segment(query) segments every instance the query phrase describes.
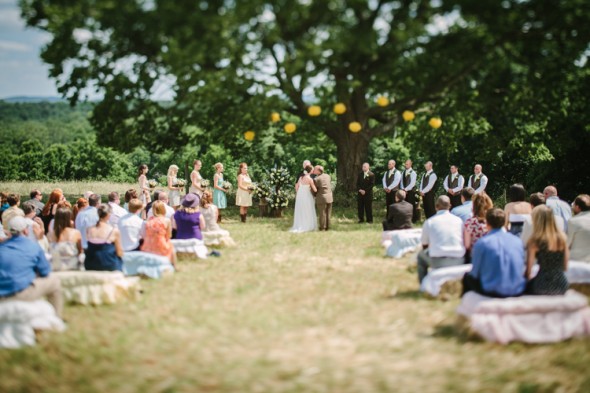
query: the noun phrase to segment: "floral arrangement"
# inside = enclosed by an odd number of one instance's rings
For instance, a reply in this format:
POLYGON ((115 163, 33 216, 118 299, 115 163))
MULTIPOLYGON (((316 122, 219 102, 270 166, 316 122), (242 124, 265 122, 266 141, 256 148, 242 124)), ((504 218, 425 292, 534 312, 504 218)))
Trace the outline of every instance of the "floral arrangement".
POLYGON ((148 185, 150 188, 154 188, 158 186, 158 182, 154 179, 150 179, 152 180, 148 180, 148 185))
POLYGON ((205 179, 202 179, 200 183, 202 188, 206 188, 209 187, 210 183, 210 181, 205 179))
POLYGON ((256 188, 255 195, 260 199, 265 199, 269 197, 271 192, 271 188, 268 182, 263 182, 256 188))
POLYGON ((222 185, 222 188, 226 190, 231 190, 232 186, 232 184, 228 181, 224 181, 222 185))
POLYGON ((187 182, 183 179, 177 179, 175 184, 172 186, 177 187, 185 187, 186 183, 187 182))
POLYGON ((280 168, 274 167, 269 171, 268 176, 271 185, 277 189, 279 189, 283 186, 291 182, 289 171, 285 168, 281 167, 280 168))
POLYGON ((275 191, 271 191, 269 197, 267 198, 269 207, 275 210, 285 209, 288 205, 288 196, 286 192, 279 189, 279 190, 275 191))

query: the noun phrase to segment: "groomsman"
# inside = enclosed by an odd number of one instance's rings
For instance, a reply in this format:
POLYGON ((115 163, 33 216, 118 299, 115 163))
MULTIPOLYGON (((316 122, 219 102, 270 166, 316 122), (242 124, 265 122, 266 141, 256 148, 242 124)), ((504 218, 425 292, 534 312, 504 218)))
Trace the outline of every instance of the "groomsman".
POLYGON ((462 205, 461 198, 461 191, 464 186, 464 180, 463 176, 458 173, 458 169, 454 164, 450 168, 450 174, 446 176, 446 177, 443 183, 443 186, 451 202, 452 208, 462 205))
POLYGON ((395 168, 396 164, 395 160, 390 160, 388 163, 388 171, 383 174, 382 182, 383 188, 386 194, 386 201, 387 211, 389 211, 389 206, 395 203, 395 197, 396 191, 400 188, 401 172, 395 168))
POLYGON ((476 194, 484 192, 486 188, 488 181, 487 176, 482 173, 482 166, 478 164, 474 168, 474 174, 470 176, 468 182, 468 186, 474 189, 476 194))
POLYGON ((358 213, 359 223, 364 222, 364 216, 366 215, 367 224, 373 222, 372 204, 373 196, 373 188, 375 184, 375 175, 370 171, 370 167, 368 163, 364 163, 362 166, 362 172, 359 174, 357 182, 358 196, 358 213))
POLYGON ((413 211, 412 222, 417 222, 419 218, 418 213, 418 207, 416 199, 416 184, 417 176, 416 172, 412 169, 412 162, 409 158, 405 163, 405 170, 402 172, 400 189, 402 189, 406 192, 406 196, 405 200, 413 206, 413 211))
POLYGON ((437 175, 433 171, 433 165, 431 161, 429 161, 424 165, 426 172, 422 177, 420 184, 420 194, 423 199, 423 203, 426 219, 431 217, 436 214, 435 201, 436 184, 437 180, 437 175))

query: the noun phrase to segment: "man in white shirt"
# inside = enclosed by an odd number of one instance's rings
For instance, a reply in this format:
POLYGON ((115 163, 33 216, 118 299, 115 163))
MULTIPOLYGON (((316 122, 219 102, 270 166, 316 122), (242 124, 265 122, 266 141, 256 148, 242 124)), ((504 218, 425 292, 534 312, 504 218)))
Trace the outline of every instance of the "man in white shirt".
POLYGON ((129 213, 119 219, 119 229, 121 236, 122 247, 125 252, 132 251, 139 251, 142 231, 144 227, 144 222, 140 216, 144 206, 140 199, 135 198, 130 200, 128 207, 129 207, 129 213))
POLYGON ((386 194, 386 201, 387 211, 389 211, 389 206, 395 203, 395 197, 396 191, 400 188, 401 175, 400 171, 395 168, 396 164, 395 160, 389 160, 388 165, 388 171, 385 172, 383 176, 382 181, 383 188, 386 194))
POLYGON ((474 166, 474 174, 469 177, 468 186, 474 189, 476 194, 484 192, 486 188, 488 181, 487 176, 482 173, 482 166, 478 164, 474 166))
POLYGON ((570 249, 570 260, 579 261, 590 262, 590 196, 586 194, 579 195, 574 201, 573 210, 575 215, 570 220, 568 224, 568 246, 570 249))
POLYGON ((428 219, 434 215, 436 211, 435 206, 435 199, 437 176, 433 171, 433 165, 431 161, 429 161, 424 165, 426 172, 422 177, 420 184, 420 194, 423 199, 423 204, 426 218, 428 219))
POLYGON ((564 229, 567 233, 568 227, 568 222, 572 216, 572 209, 570 205, 566 202, 562 200, 558 197, 557 189, 553 186, 549 186, 545 188, 543 193, 545 197, 546 201, 546 205, 551 208, 555 216, 560 217, 564 220, 564 229))
POLYGON ((451 202, 451 209, 461 205, 461 191, 464 187, 464 180, 463 176, 459 174, 457 166, 453 165, 450 168, 450 174, 444 179, 443 186, 451 202))
POLYGON ((436 204, 437 214, 426 221, 422 229, 422 241, 423 249, 418 255, 418 276, 420 284, 428 272, 430 266, 434 269, 447 266, 460 265, 464 263, 465 249, 463 239, 463 221, 458 217, 449 213, 450 201, 448 197, 444 195, 438 198, 436 204))
POLYGON ((99 219, 97 209, 100 204, 101 199, 100 195, 92 194, 88 199, 89 206, 78 213, 75 220, 75 227, 80 231, 82 240, 82 247, 86 250, 88 246, 87 241, 87 229, 91 227, 96 225, 99 219))
POLYGON ((406 201, 413 206, 413 213, 412 222, 416 223, 419 219, 418 212, 417 208, 418 208, 416 197, 416 187, 417 173, 413 170, 412 166, 412 162, 409 158, 405 163, 405 169, 401 175, 400 188, 406 192, 406 201))
POLYGON ((108 204, 111 208, 112 212, 109 221, 110 224, 116 227, 118 226, 118 223, 121 217, 127 215, 127 211, 122 207, 120 205, 120 198, 118 192, 111 192, 108 196, 108 204))
MULTIPOLYGON (((165 205, 166 210, 166 214, 165 216, 170 219, 172 219, 175 212, 173 208, 169 206, 169 198, 167 193, 165 192, 160 192, 158 196, 158 200, 163 202, 165 205)), ((150 209, 147 215, 148 219, 152 217, 153 217, 153 209, 150 209)))

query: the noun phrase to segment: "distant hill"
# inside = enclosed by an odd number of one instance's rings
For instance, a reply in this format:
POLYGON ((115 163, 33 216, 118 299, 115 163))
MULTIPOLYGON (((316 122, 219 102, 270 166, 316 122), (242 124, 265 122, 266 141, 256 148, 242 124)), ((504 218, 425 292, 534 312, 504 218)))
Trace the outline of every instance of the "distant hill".
POLYGON ((57 102, 65 102, 64 98, 52 96, 47 97, 33 96, 12 96, 14 97, 9 97, 1 99, 0 100, 10 103, 29 103, 50 102, 50 103, 57 102))

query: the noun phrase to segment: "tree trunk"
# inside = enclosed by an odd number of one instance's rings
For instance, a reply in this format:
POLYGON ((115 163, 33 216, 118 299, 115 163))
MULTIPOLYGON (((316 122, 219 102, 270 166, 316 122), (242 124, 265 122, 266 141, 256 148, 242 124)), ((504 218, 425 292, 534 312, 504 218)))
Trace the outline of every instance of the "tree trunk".
POLYGON ((337 189, 353 192, 357 191, 356 186, 358 173, 362 170, 362 164, 367 160, 370 138, 365 134, 367 130, 363 128, 360 133, 353 134, 347 128, 340 131, 335 141, 337 148, 337 189))

